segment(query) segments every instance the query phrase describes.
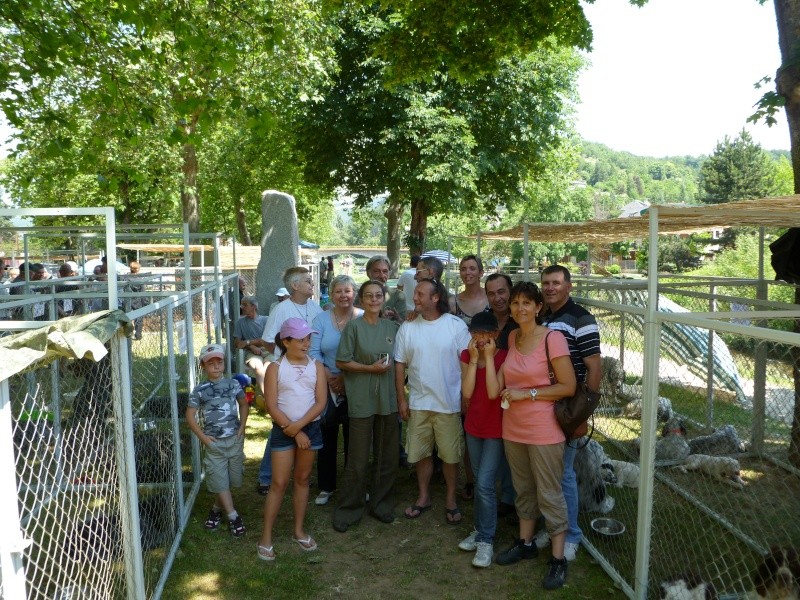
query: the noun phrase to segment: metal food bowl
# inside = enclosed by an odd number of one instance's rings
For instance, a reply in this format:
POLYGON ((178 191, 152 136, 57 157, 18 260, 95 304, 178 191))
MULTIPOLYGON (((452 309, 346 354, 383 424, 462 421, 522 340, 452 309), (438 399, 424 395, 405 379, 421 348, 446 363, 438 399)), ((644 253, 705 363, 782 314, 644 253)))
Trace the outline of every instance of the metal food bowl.
POLYGON ((613 537, 618 536, 625 532, 626 528, 622 522, 612 518, 603 517, 594 519, 591 522, 591 529, 595 532, 605 537, 613 537))

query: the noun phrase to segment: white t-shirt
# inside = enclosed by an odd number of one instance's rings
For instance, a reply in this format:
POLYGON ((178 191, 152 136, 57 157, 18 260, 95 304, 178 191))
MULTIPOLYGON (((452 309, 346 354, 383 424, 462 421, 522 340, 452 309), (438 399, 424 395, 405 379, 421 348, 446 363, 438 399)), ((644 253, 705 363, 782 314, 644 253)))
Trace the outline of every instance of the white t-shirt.
POLYGON ((410 408, 416 410, 427 410, 450 414, 460 412, 461 396, 461 371, 459 358, 461 351, 467 348, 470 338, 467 327, 462 320, 447 312, 434 321, 427 321, 420 316, 402 324, 396 337, 394 360, 406 364, 410 396, 409 403, 410 408))
POLYGON ((415 306, 413 302, 413 296, 417 281, 414 278, 416 270, 414 267, 403 272, 400 276, 398 282, 398 287, 402 286, 406 304, 407 311, 411 311, 415 309, 415 306))
MULTIPOLYGON (((262 337, 265 342, 274 344, 276 335, 280 332, 280 328, 284 321, 290 318, 301 318, 311 327, 314 318, 322 312, 322 308, 315 302, 309 299, 306 304, 302 305, 296 304, 289 298, 278 304, 271 312, 267 320, 262 337)), ((276 345, 276 357, 280 352, 276 345)))

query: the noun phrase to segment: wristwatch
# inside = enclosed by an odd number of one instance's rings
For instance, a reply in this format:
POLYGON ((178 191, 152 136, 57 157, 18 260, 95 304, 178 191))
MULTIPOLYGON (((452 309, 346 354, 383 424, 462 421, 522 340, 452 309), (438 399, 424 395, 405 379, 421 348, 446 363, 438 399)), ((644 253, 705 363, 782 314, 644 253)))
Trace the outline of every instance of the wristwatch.
POLYGON ((529 392, 530 396, 530 400, 535 401, 537 394, 538 393, 536 388, 530 388, 529 392))

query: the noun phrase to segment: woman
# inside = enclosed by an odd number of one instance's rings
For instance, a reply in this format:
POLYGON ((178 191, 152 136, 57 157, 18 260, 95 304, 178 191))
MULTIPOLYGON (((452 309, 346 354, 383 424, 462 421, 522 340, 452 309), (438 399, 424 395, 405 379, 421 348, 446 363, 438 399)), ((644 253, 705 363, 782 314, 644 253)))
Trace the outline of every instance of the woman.
POLYGON ((317 478, 320 491, 314 503, 318 505, 326 505, 336 489, 337 476, 338 435, 340 424, 344 427, 344 450, 346 463, 348 453, 349 437, 347 421, 347 401, 342 374, 336 364, 336 355, 342 331, 351 320, 359 315, 364 311, 353 306, 356 284, 350 276, 341 275, 334 278, 331 283, 330 294, 333 308, 316 316, 312 325, 318 333, 312 334, 310 356, 323 363, 329 390, 327 408, 322 420, 323 447, 318 454, 317 465, 317 478))
POLYGON ((333 528, 341 533, 360 520, 366 509, 365 495, 369 492, 370 514, 383 523, 393 523, 391 494, 399 459, 398 409, 394 381, 394 365, 392 357, 398 324, 379 316, 388 290, 380 281, 370 280, 361 285, 358 294, 364 312, 362 316, 349 322, 343 331, 337 355, 337 366, 343 371, 348 403, 350 446, 343 479, 342 493, 333 518, 333 528), (374 469, 369 468, 370 446, 372 446, 374 469))
POLYGON ((489 303, 485 292, 481 284, 481 280, 484 273, 481 259, 474 255, 467 255, 461 259, 459 266, 460 277, 464 285, 464 290, 458 294, 453 296, 451 302, 451 313, 463 319, 468 326, 474 315, 489 308, 489 303))
POLYGON ((495 346, 494 340, 488 340, 485 346, 487 391, 490 397, 500 396, 504 409, 502 431, 506 456, 511 469, 513 484, 517 493, 516 506, 520 521, 519 539, 512 547, 497 556, 496 564, 507 565, 536 556, 537 550, 533 540, 535 520, 540 512, 544 515, 547 529, 552 541, 552 555, 543 584, 544 589, 558 589, 566 582, 567 562, 563 555, 566 529, 568 525, 567 510, 561 486, 565 437, 555 417, 553 402, 575 393, 576 382, 566 338, 559 332, 549 330, 541 324, 541 313, 544 306, 543 294, 532 282, 519 282, 512 288, 510 298, 511 315, 520 328, 509 333, 509 348, 505 363, 495 371, 493 357, 495 346), (551 384, 545 349, 547 343, 556 383, 551 384))

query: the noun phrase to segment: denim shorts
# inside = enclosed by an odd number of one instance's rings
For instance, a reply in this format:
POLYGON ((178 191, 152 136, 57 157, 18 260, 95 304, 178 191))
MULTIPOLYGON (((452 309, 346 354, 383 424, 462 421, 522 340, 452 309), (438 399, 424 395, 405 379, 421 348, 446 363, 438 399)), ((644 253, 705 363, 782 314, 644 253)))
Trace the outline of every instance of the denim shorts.
MULTIPOLYGON (((295 439, 286 435, 280 427, 273 427, 271 435, 271 444, 273 452, 291 450, 297 448, 295 439)), ((301 429, 309 438, 311 443, 310 450, 320 450, 323 446, 323 439, 319 420, 315 420, 301 429)))

